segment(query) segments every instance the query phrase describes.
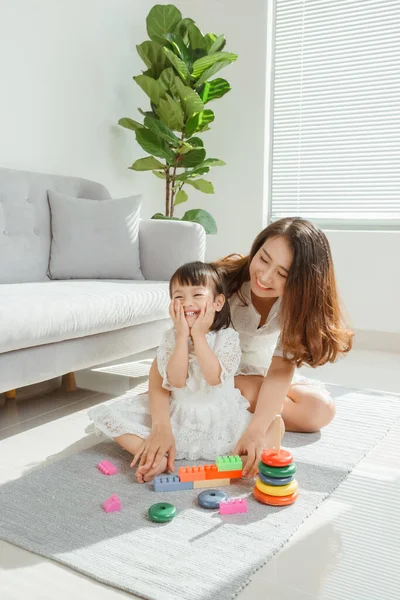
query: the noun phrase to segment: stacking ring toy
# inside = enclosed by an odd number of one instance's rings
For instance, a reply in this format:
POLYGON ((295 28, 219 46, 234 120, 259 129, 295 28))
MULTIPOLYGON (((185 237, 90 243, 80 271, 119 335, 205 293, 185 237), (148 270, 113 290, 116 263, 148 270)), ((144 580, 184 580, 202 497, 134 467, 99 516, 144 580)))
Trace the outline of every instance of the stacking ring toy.
POLYGON ((261 459, 264 464, 275 467, 281 467, 289 465, 293 462, 293 455, 288 451, 281 448, 277 454, 276 449, 267 449, 262 452, 261 459))
POLYGON ((274 486, 283 486, 290 483, 294 479, 294 475, 286 477, 278 478, 276 478, 265 475, 260 471, 258 475, 260 480, 264 483, 267 484, 274 486))
POLYGON ((262 503, 267 504, 273 506, 286 506, 294 503, 298 496, 298 490, 292 494, 288 496, 271 496, 263 493, 255 486, 253 492, 256 499, 262 503))
POLYGON ((219 490, 215 489, 209 489, 211 490, 206 490, 202 492, 198 495, 198 503, 201 507, 209 509, 215 509, 219 508, 220 502, 226 499, 227 495, 223 492, 219 490))
POLYGON ((297 469, 296 464, 292 462, 291 464, 283 467, 273 467, 266 465, 260 461, 258 467, 260 472, 267 476, 277 478, 288 477, 294 475, 297 469))
POLYGON ((176 513, 176 509, 174 505, 168 503, 162 502, 163 503, 158 503, 151 506, 148 511, 148 515, 151 521, 156 522, 161 522, 159 523, 167 522, 171 521, 174 517, 176 513))
POLYGON ((298 482, 295 480, 288 484, 283 486, 272 486, 264 483, 258 478, 255 485, 262 493, 276 497, 277 496, 287 496, 292 494, 298 490, 298 482))

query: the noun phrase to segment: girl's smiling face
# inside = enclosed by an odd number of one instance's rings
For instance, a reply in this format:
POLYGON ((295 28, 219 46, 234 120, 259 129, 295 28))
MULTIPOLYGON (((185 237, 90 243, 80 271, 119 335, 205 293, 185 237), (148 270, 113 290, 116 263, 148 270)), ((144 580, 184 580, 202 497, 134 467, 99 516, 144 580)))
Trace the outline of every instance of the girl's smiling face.
POLYGON ((267 239, 255 255, 250 264, 249 270, 250 274, 251 291, 257 296, 263 298, 276 298, 283 295, 287 277, 293 260, 293 252, 285 238, 281 236, 267 239))
POLYGON ((175 283, 172 288, 171 298, 173 302, 179 303, 183 306, 185 317, 190 329, 197 319, 202 309, 205 308, 207 303, 213 305, 215 310, 220 311, 224 303, 224 297, 220 295, 215 298, 213 288, 206 286, 201 286, 183 285, 178 282, 175 283))

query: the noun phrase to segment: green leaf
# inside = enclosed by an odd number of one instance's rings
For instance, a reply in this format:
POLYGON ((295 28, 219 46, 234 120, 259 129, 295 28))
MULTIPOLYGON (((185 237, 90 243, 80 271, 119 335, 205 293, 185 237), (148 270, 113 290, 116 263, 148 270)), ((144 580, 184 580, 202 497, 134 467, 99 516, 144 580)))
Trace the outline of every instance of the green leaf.
POLYGON ((151 10, 148 15, 146 20, 147 30, 150 39, 161 44, 165 43, 166 34, 174 32, 176 27, 182 19, 182 15, 176 7, 172 5, 156 5, 151 10))
POLYGON ((168 217, 164 215, 161 213, 156 213, 150 218, 157 220, 171 220, 180 221, 181 219, 174 217, 168 217))
POLYGON ((199 179, 195 180, 188 179, 188 180, 184 182, 192 186, 196 189, 204 193, 209 194, 213 194, 214 192, 214 188, 212 183, 203 179, 199 179))
POLYGON ((186 212, 183 216, 181 220, 184 221, 189 221, 198 223, 203 226, 207 234, 217 234, 217 225, 214 219, 211 214, 206 211, 202 209, 193 209, 186 212))
POLYGON ((190 76, 188 68, 184 61, 178 57, 168 48, 164 47, 163 50, 169 60, 181 78, 185 83, 189 83, 190 79, 190 76))
POLYGON ((148 117, 144 118, 144 125, 149 129, 155 133, 161 138, 165 140, 169 143, 175 147, 178 147, 180 143, 179 139, 173 132, 169 127, 159 120, 148 117))
POLYGON ((204 37, 204 38, 205 39, 207 54, 217 39, 219 37, 216 35, 211 33, 207 33, 204 37))
POLYGON ((236 61, 238 57, 237 54, 225 52, 217 52, 211 55, 208 55, 199 59, 193 64, 193 68, 192 75, 195 79, 199 78, 205 71, 211 67, 216 63, 220 61, 227 61, 229 65, 229 63, 236 61))
POLYGON ((189 168, 196 167, 204 161, 206 155, 206 151, 202 148, 197 148, 184 155, 182 160, 179 165, 180 167, 189 168))
POLYGON ((165 172, 162 172, 156 171, 155 170, 151 172, 157 177, 161 179, 166 179, 166 175, 165 172))
POLYGON ((193 89, 188 86, 185 86, 180 79, 181 78, 175 77, 175 83, 176 89, 181 101, 184 108, 186 119, 190 119, 194 114, 204 111, 204 106, 202 101, 199 95, 193 89))
POLYGON ((140 108, 138 108, 138 112, 141 114, 145 117, 147 116, 153 118, 158 118, 157 114, 152 111, 144 111, 140 108))
POLYGON ((190 138, 195 132, 200 132, 208 129, 209 123, 213 122, 215 117, 214 113, 210 109, 206 109, 189 119, 186 125, 185 130, 186 136, 190 138))
POLYGON ((140 75, 133 78, 136 82, 142 89, 147 95, 150 99, 153 104, 158 104, 161 96, 161 90, 156 80, 148 76, 144 75, 140 75))
POLYGON ((199 49, 207 50, 207 44, 205 39, 199 28, 193 23, 189 23, 187 26, 187 32, 191 48, 194 50, 199 49))
POLYGON ((176 33, 183 39, 185 43, 189 42, 187 31, 188 26, 190 23, 194 23, 193 19, 189 18, 184 18, 178 24, 175 30, 176 33))
POLYGON ((165 98, 161 99, 160 100, 157 108, 159 117, 171 130, 182 131, 183 126, 184 122, 184 117, 182 109, 179 103, 177 103, 168 93, 165 98))
POLYGON ((191 65, 192 61, 192 53, 191 49, 186 46, 182 37, 175 33, 169 33, 166 37, 175 50, 175 54, 182 59, 188 68, 188 71, 191 65))
MULTIPOLYGON (((164 70, 161 74, 158 80, 159 87, 160 86, 166 91, 171 91, 175 90, 175 79, 176 77, 174 69, 170 67, 164 70)), ((161 95, 164 96, 164 94, 161 95)))
POLYGON ((119 125, 125 128, 135 131, 135 132, 139 130, 139 129, 143 129, 143 125, 136 121, 132 119, 128 118, 121 118, 118 122, 119 125))
POLYGON ((136 46, 137 52, 145 64, 148 68, 147 75, 155 79, 161 74, 168 64, 168 60, 164 53, 162 45, 159 44, 153 41, 146 41, 141 44, 136 46))
POLYGON ((188 196, 186 192, 182 190, 179 190, 176 195, 175 198, 174 202, 174 206, 185 202, 188 200, 188 196))
POLYGON ((157 169, 163 169, 165 166, 152 156, 147 156, 149 157, 142 158, 135 161, 129 169, 137 171, 145 171, 157 169))
POLYGON ((230 61, 219 61, 206 70, 198 80, 195 85, 196 89, 202 86, 207 80, 219 71, 227 66, 231 64, 230 61))
POLYGON ((188 182, 189 179, 192 179, 201 175, 203 175, 209 172, 210 168, 206 166, 205 167, 200 165, 199 166, 195 168, 190 170, 186 170, 185 172, 181 174, 176 177, 176 181, 184 182, 188 182))
POLYGON ((223 161, 219 159, 211 158, 207 158, 197 167, 207 167, 222 166, 226 166, 226 163, 223 161))
POLYGON ((201 94, 201 98, 204 104, 212 100, 217 99, 222 97, 231 90, 230 84, 226 80, 221 78, 218 78, 211 81, 207 81, 204 85, 203 90, 201 94))
POLYGON ((197 147, 203 147, 204 145, 203 141, 201 138, 195 137, 193 137, 186 141, 193 147, 199 148, 197 147))
POLYGON ((136 139, 140 146, 148 153, 158 157, 163 158, 169 161, 169 162, 173 162, 175 158, 175 154, 169 149, 165 141, 159 138, 154 132, 144 128, 136 131, 136 139))
POLYGON ((221 50, 225 47, 226 43, 226 41, 224 35, 219 35, 221 36, 217 37, 210 47, 208 49, 208 54, 213 54, 221 50))

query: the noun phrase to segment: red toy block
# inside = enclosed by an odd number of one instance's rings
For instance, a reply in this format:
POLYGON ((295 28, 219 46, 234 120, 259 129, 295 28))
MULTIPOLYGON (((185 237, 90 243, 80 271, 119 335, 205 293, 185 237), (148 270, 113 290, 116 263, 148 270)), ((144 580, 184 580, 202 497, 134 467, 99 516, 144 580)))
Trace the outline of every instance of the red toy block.
POLYGON ((219 471, 217 465, 207 465, 204 467, 205 471, 207 480, 225 479, 227 478, 231 479, 236 478, 242 478, 242 470, 226 471, 219 471))
POLYGON ((107 460, 104 460, 97 464, 98 469, 106 475, 112 475, 117 473, 117 468, 114 464, 107 460))
POLYGON ((180 467, 178 471, 179 480, 182 482, 197 481, 206 479, 205 470, 205 466, 193 466, 191 467, 180 467))
POLYGON ((108 513, 109 512, 120 511, 121 509, 121 505, 120 498, 115 494, 114 494, 103 503, 103 507, 104 511, 108 513))

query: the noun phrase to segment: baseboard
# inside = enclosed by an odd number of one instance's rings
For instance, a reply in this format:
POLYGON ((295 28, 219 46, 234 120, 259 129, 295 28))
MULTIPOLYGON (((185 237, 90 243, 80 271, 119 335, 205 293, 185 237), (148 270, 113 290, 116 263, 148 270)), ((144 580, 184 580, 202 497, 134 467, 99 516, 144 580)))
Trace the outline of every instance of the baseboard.
POLYGON ((364 350, 384 351, 394 353, 400 353, 400 333, 368 330, 355 330, 354 347, 355 349, 364 350))

